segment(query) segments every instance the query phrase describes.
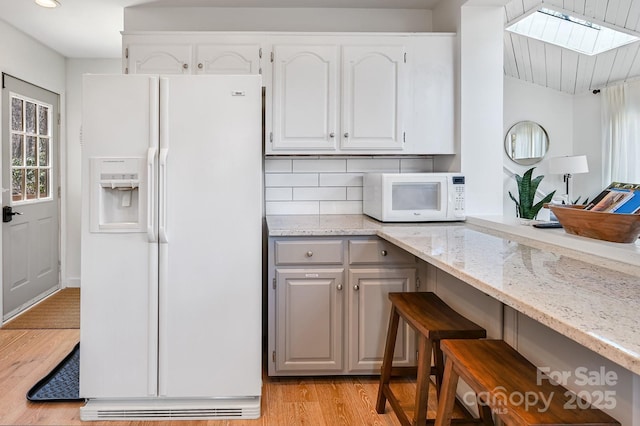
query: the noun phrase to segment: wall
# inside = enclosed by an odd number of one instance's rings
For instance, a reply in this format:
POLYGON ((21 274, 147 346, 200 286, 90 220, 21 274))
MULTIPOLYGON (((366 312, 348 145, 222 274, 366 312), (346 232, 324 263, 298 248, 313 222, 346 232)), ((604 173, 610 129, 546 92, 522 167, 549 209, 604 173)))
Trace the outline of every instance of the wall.
POLYGON ((277 158, 273 157, 265 159, 265 211, 267 215, 288 214, 362 214, 362 176, 364 172, 394 172, 398 173, 415 172, 433 172, 433 160, 429 158, 364 158, 360 157, 320 158, 277 158))
MULTIPOLYGON (((535 165, 534 176, 545 175, 539 187, 540 193, 545 194, 555 190, 558 195, 564 194, 565 188, 562 175, 553 175, 548 172, 548 159, 557 156, 586 154, 590 169, 590 173, 573 175, 572 198, 591 198, 601 190, 600 178, 601 174, 600 115, 600 97, 589 94, 574 96, 505 76, 504 81, 504 126, 500 144, 504 168, 521 175, 532 166, 521 166, 508 159, 504 149, 504 136, 512 125, 520 121, 528 120, 537 122, 548 132, 550 142, 549 151, 543 160, 535 165)), ((509 172, 503 171, 503 215, 515 217, 515 203, 509 198, 508 191, 516 196, 517 190, 515 179, 509 172)), ((541 213, 541 220, 546 217, 541 213)))
POLYGON ((469 6, 465 5, 461 7, 459 38, 460 42, 460 93, 459 98, 460 118, 460 169, 466 176, 466 203, 468 215, 502 215, 503 201, 501 190, 501 166, 500 147, 496 142, 502 138, 503 118, 503 19, 504 9, 499 6, 469 6))
POLYGON ((121 74, 121 59, 67 59, 66 64, 67 99, 66 106, 67 147, 66 164, 66 178, 63 185, 65 189, 67 210, 66 219, 68 224, 65 235, 66 239, 63 252, 66 252, 66 280, 67 286, 80 287, 80 272, 81 250, 80 240, 81 192, 81 111, 82 89, 82 73, 96 73, 121 74))
POLYGON ((408 32, 431 31, 431 11, 422 9, 381 9, 319 8, 260 8, 160 7, 142 6, 124 8, 124 31, 156 30, 191 31, 312 31, 329 31, 340 32, 344 31, 363 32, 369 31, 396 32, 408 32))
MULTIPOLYGON (((59 94, 60 100, 61 125, 59 134, 60 140, 60 160, 61 178, 64 178, 66 146, 65 139, 66 130, 64 125, 65 121, 64 105, 65 101, 65 62, 64 57, 11 26, 0 20, 0 70, 15 77, 59 94)), ((61 237, 64 242, 67 222, 65 218, 67 207, 62 202, 61 209, 61 220, 62 224, 61 237)), ((62 258, 62 284, 65 285, 66 271, 65 262, 62 258)), ((8 202, 8 193, 3 198, 3 202, 8 202)), ((0 122, 0 135, 4 123, 0 122)), ((2 254, 1 250, 2 244, 0 244, 0 259, 2 254)), ((0 103, 0 117, 2 107, 0 103)), ((62 198, 63 202, 65 198, 63 193, 62 198)))

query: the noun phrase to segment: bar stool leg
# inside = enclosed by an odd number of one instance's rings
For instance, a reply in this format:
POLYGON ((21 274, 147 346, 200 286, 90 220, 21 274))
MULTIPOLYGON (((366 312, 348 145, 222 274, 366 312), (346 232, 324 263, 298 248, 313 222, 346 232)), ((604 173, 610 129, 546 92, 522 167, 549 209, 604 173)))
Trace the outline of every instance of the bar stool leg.
POLYGON ((415 407, 413 423, 415 425, 423 424, 427 418, 427 414, 429 391, 431 368, 432 341, 423 335, 419 335, 418 361, 418 365, 416 383, 416 392, 415 407))
POLYGON ((439 398, 435 422, 435 426, 450 426, 452 418, 453 410, 456 394, 457 385, 459 376, 453 369, 453 363, 451 360, 447 360, 444 371, 443 382, 439 398))
POLYGON ((443 354, 440 348, 440 340, 433 341, 433 352, 435 373, 436 385, 436 389, 438 397, 440 397, 444 371, 445 366, 443 354))
POLYGON ((385 390, 389 385, 391 375, 393 358, 394 356, 396 339, 399 322, 399 315, 394 305, 392 305, 390 316, 389 325, 381 370, 380 381, 377 398, 376 411, 381 414, 385 412, 386 399, 385 390))

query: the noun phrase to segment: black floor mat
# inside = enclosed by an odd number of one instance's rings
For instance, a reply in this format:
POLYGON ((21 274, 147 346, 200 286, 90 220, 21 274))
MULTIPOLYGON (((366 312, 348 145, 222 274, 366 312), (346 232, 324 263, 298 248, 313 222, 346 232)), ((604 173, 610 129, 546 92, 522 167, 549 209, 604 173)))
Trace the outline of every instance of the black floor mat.
POLYGON ((79 342, 70 353, 48 374, 29 390, 26 396, 28 400, 36 402, 80 401, 84 399, 79 397, 79 365, 80 355, 79 346, 79 342))

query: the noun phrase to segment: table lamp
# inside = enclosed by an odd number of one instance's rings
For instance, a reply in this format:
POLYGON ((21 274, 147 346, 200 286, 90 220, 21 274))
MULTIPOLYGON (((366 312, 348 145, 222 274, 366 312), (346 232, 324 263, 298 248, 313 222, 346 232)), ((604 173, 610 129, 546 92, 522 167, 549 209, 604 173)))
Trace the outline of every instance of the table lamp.
POLYGON ((572 174, 583 173, 587 173, 589 170, 586 155, 578 155, 576 156, 568 156, 554 157, 549 160, 549 172, 553 174, 563 174, 566 185, 566 192, 567 204, 571 204, 572 202, 570 194, 570 181, 572 174))

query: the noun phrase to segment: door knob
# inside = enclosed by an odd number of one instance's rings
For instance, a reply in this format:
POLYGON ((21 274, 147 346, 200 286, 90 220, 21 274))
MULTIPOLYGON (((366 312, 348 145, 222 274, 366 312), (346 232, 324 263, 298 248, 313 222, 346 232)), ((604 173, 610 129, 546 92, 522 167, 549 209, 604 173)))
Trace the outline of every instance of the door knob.
POLYGON ((15 212, 13 211, 11 206, 4 206, 3 209, 3 221, 4 223, 11 222, 14 215, 21 215, 24 213, 20 212, 15 212))
POLYGON ((311 257, 313 256, 313 252, 312 251, 308 251, 306 254, 307 257, 311 257))
POLYGON ((337 290, 340 291, 344 288, 343 287, 342 284, 338 284, 337 286, 337 290))
POLYGON ((359 285, 355 284, 357 285, 354 285, 354 290, 357 291, 360 289, 359 285))

